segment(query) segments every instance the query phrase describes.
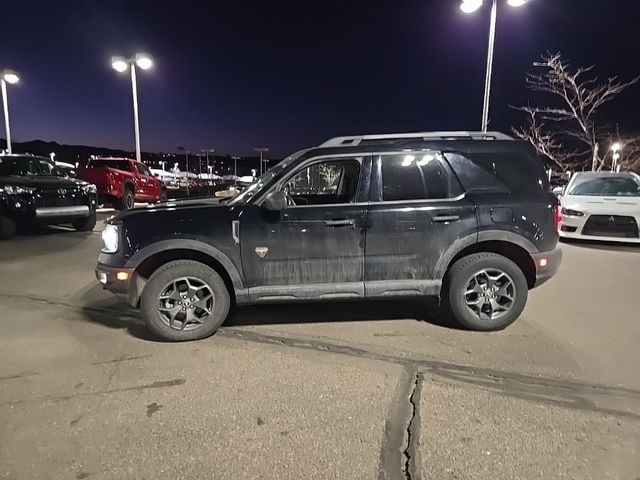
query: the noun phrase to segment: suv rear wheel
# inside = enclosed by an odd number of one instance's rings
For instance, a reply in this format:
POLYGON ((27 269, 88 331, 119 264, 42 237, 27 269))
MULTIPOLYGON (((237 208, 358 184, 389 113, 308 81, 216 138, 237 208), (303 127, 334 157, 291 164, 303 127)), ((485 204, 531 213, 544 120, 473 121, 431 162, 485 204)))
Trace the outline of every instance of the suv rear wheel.
POLYGON ((456 262, 447 273, 444 296, 448 306, 456 320, 465 327, 473 330, 486 331, 501 330, 515 321, 523 311, 528 297, 528 286, 524 273, 515 263, 503 256, 493 253, 478 253, 464 257, 456 262))
POLYGON ((151 276, 144 289, 141 299, 141 312, 146 323, 152 332, 163 339, 171 341, 185 341, 201 339, 212 335, 222 324, 226 318, 230 307, 230 296, 226 286, 219 274, 209 267, 199 262, 188 260, 178 260, 163 265, 151 276))

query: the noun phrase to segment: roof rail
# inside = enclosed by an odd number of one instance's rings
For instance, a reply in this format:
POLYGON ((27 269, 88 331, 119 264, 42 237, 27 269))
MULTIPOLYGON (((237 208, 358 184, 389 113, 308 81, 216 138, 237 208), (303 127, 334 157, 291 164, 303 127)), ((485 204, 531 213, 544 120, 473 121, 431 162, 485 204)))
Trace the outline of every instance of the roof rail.
POLYGON ((358 146, 362 141, 416 139, 421 139, 426 141, 449 140, 488 140, 492 141, 499 140, 516 140, 512 137, 503 133, 494 131, 490 132, 466 131, 445 131, 443 132, 426 132, 408 133, 390 134, 370 135, 350 136, 336 137, 328 140, 321 144, 320 147, 358 146))

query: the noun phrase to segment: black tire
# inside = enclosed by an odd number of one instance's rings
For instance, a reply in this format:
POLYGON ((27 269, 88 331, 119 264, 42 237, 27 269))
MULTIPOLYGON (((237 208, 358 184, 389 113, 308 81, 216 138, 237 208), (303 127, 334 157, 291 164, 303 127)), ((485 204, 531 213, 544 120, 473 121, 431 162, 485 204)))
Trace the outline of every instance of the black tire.
POLYGON ((15 235, 16 231, 16 223, 11 219, 5 216, 0 214, 0 240, 6 240, 10 239, 15 235))
MULTIPOLYGON (((180 260, 167 263, 154 272, 147 283, 142 294, 140 305, 142 315, 149 329, 160 338, 170 341, 188 341, 201 339, 211 336, 223 323, 227 317, 231 303, 229 291, 220 275, 210 267, 199 262, 188 260, 180 260), (178 310, 177 315, 187 315, 179 311, 189 307, 184 307, 190 299, 185 300, 179 295, 180 301, 185 302, 181 308, 176 305, 177 301, 166 299, 165 302, 172 302, 171 310, 160 312, 161 300, 160 298, 170 284, 174 287, 176 281, 184 278, 189 278, 197 280, 208 287, 213 299, 210 315, 207 315, 202 324, 188 323, 183 331, 179 328, 183 322, 178 318, 174 321, 168 320, 169 312, 178 310)), ((205 312, 197 307, 192 314, 201 314, 205 312)))
POLYGON ((463 326, 471 330, 484 331, 494 331, 504 329, 516 320, 521 314, 525 307, 528 297, 528 283, 522 270, 513 262, 504 256, 489 252, 474 254, 461 258, 450 269, 445 277, 445 285, 443 298, 446 306, 456 320, 463 326), (495 285, 497 292, 490 292, 476 293, 474 288, 481 290, 485 287, 476 278, 483 278, 482 271, 488 271, 494 278, 497 271, 505 274, 500 281, 505 289, 505 296, 501 296, 501 285, 495 285), (493 304, 490 300, 494 300, 503 308, 509 308, 505 311, 493 312, 493 304), (466 303, 482 302, 481 306, 476 305, 471 306, 466 303), (513 295, 513 299, 509 302, 509 295, 513 295), (488 301, 486 295, 492 296, 488 301))
POLYGON ((167 195, 166 191, 162 191, 160 196, 159 203, 163 203, 167 201, 168 198, 167 195))
POLYGON ((117 208, 120 210, 129 210, 135 207, 134 191, 128 185, 124 190, 123 197, 119 200, 117 208))
POLYGON ((93 214, 87 217, 76 220, 71 223, 74 229, 79 232, 88 232, 92 231, 95 227, 97 218, 95 212, 93 214))

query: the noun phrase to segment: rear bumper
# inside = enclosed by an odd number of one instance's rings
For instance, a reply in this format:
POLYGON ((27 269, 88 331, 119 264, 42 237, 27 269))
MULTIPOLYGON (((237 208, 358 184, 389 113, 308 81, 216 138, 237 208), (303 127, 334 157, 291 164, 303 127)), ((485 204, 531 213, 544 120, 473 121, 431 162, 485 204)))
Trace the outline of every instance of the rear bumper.
POLYGON ((94 271, 97 279, 102 285, 104 289, 108 290, 131 305, 137 307, 139 298, 139 294, 142 290, 141 279, 135 273, 134 268, 112 267, 99 263, 94 271), (126 274, 126 279, 119 279, 117 274, 126 274))
POLYGON ((531 255, 536 267, 536 278, 534 288, 539 286, 553 277, 557 272, 562 262, 563 253, 561 249, 557 248, 556 250, 531 255))

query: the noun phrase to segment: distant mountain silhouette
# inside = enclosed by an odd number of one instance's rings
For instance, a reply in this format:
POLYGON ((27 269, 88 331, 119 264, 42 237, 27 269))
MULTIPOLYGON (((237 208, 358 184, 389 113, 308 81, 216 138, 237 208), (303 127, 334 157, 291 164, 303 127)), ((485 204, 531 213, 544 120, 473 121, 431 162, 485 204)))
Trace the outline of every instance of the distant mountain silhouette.
MULTIPOLYGON (((53 141, 34 140, 23 142, 12 142, 12 149, 14 153, 28 153, 48 157, 52 151, 56 154, 54 160, 74 164, 78 163, 84 164, 89 157, 93 155, 98 156, 135 158, 135 152, 94 146, 60 144, 53 141)), ((170 169, 174 163, 178 163, 181 170, 187 170, 186 155, 184 151, 177 154, 158 152, 142 152, 142 158, 145 163, 156 168, 160 168, 161 162, 165 162, 165 168, 170 169)), ((232 157, 228 154, 223 156, 210 156, 210 164, 215 166, 217 171, 222 174, 232 173, 235 164, 232 157)), ((244 157, 237 163, 239 175, 246 175, 251 173, 251 169, 257 169, 259 164, 258 157, 244 157)), ((189 156, 189 163, 188 170, 195 173, 207 172, 205 156, 201 155, 201 165, 198 165, 198 160, 196 154, 192 152, 189 156)), ((6 140, 0 137, 0 151, 6 149, 6 140)), ((275 166, 280 160, 271 160, 269 167, 275 166)))
MULTIPOLYGON (((31 153, 35 155, 49 156, 50 152, 55 152, 57 161, 65 161, 70 163, 83 162, 92 155, 135 158, 135 152, 127 151, 102 147, 97 147, 82 145, 71 145, 61 144, 52 141, 35 140, 24 142, 12 142, 13 153, 31 153)), ((6 149, 6 139, 0 139, 0 149, 6 149)), ((149 155, 153 161, 158 154, 154 154, 143 153, 143 159, 149 155)))

